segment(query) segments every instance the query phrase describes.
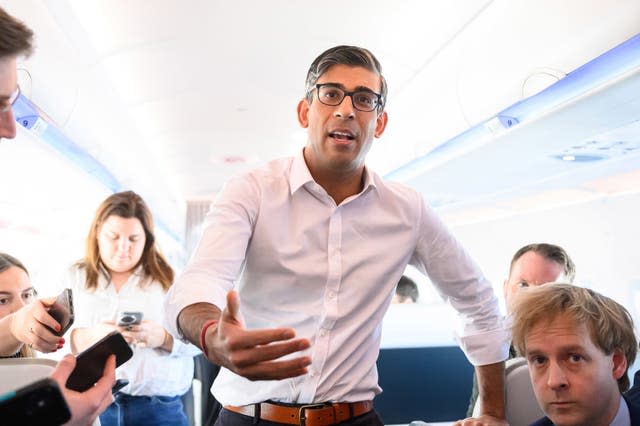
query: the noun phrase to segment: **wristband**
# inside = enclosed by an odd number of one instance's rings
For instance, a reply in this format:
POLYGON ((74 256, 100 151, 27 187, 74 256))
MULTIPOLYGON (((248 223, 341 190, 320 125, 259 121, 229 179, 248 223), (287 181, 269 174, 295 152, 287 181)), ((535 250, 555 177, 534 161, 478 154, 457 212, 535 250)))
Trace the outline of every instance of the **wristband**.
POLYGON ((208 358, 208 353, 207 351, 205 338, 207 330, 209 327, 218 323, 218 320, 214 319, 205 322, 201 328, 199 342, 202 350, 206 357, 208 358))

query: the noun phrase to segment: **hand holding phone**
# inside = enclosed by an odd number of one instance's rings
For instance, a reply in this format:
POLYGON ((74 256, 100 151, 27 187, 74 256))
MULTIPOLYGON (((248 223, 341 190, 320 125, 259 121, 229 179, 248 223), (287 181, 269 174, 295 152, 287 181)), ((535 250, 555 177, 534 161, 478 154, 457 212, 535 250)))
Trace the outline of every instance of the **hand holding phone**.
POLYGON ((118 331, 113 331, 99 341, 76 356, 76 366, 66 382, 67 388, 81 392, 91 388, 102 376, 103 371, 106 360, 110 355, 115 354, 116 358, 116 368, 125 362, 130 359, 133 354, 132 350, 123 337, 118 331))
POLYGON ((49 327, 47 327, 51 332, 59 336, 63 336, 73 323, 74 321, 74 311, 72 293, 72 289, 66 288, 58 295, 54 303, 48 309, 49 314, 60 324, 61 328, 59 332, 57 332, 49 327))

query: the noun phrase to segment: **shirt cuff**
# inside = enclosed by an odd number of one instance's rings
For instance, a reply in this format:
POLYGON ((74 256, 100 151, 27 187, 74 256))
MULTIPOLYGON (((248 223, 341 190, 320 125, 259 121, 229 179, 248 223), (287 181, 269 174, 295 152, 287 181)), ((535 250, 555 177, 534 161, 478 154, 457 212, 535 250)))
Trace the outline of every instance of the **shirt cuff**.
POLYGON ((174 337, 186 342, 187 341, 178 326, 178 316, 183 309, 195 303, 210 303, 222 310, 226 305, 226 290, 225 290, 210 282, 204 283, 192 282, 188 283, 183 281, 179 281, 170 288, 165 298, 165 324, 166 328, 174 337))
POLYGON ((468 336, 458 337, 460 346, 463 351, 472 365, 477 366, 492 364, 505 361, 508 357, 511 340, 510 334, 505 328, 501 328, 487 332, 468 336))

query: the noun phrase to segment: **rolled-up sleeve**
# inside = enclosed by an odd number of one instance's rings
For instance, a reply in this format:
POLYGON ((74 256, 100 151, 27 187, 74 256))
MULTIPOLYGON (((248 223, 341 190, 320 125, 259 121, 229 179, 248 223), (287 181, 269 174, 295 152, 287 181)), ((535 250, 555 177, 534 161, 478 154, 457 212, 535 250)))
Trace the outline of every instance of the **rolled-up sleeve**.
POLYGON ((484 276, 474 261, 432 210, 420 199, 420 209, 419 226, 420 236, 412 263, 426 272, 442 297, 457 311, 460 321, 460 325, 457 338, 469 361, 474 365, 485 365, 507 360, 510 341, 510 334, 499 308, 498 300, 490 283, 484 276))
POLYGON ((254 186, 247 179, 235 178, 228 182, 213 203, 205 219, 203 234, 195 251, 185 270, 171 287, 165 299, 166 327, 174 337, 184 338, 177 324, 178 315, 186 307, 199 302, 211 303, 223 310, 226 304, 226 295, 233 287, 243 267, 247 245, 251 235, 256 209, 256 202, 259 197, 254 186))

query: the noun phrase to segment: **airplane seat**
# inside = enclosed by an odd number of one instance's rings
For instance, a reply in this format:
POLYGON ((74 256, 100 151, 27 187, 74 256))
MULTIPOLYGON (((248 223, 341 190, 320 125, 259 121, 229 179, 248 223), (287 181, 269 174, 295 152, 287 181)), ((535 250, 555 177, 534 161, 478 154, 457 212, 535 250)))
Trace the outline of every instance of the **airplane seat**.
POLYGON ((35 381, 49 376, 57 364, 57 362, 51 359, 41 358, 2 358, 0 361, 0 376, 2 379, 0 382, 0 395, 25 386, 35 381))
MULTIPOLYGON (((506 361, 505 372, 505 389, 506 417, 510 426, 527 426, 546 415, 539 406, 533 390, 526 359, 522 357, 517 357, 506 361)), ((473 415, 476 416, 479 414, 479 402, 477 402, 474 408, 473 415)))

